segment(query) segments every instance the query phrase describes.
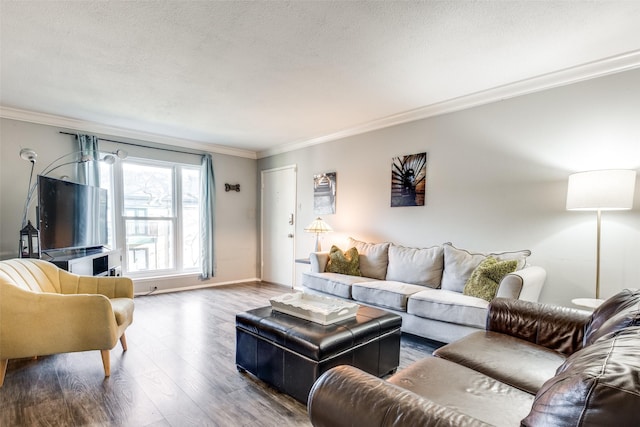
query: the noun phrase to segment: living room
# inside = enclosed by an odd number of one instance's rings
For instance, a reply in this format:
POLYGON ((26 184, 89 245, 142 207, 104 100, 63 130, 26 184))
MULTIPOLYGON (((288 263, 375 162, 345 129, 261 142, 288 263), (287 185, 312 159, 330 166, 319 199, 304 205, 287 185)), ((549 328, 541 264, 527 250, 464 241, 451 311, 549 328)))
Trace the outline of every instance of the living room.
MULTIPOLYGON (((38 166, 77 149, 72 137, 60 132, 93 134, 106 139, 157 146, 183 146, 212 153, 216 180, 216 275, 204 283, 196 275, 154 279, 159 291, 239 284, 261 280, 261 172, 294 164, 296 168, 295 259, 307 258, 314 247, 315 236, 303 230, 316 216, 313 205, 313 176, 331 171, 337 173, 336 212, 321 216, 335 231, 320 236, 323 250, 352 237, 369 242, 392 242, 409 247, 428 247, 448 242, 470 251, 532 250, 527 262, 545 268, 547 277, 539 299, 544 303, 573 307, 572 299, 594 296, 596 241, 596 213, 566 211, 567 180, 571 173, 599 169, 640 169, 640 96, 640 66, 638 46, 617 51, 615 58, 601 57, 599 62, 577 64, 569 70, 556 70, 559 84, 533 78, 540 74, 530 74, 532 89, 518 81, 498 91, 489 91, 482 102, 468 97, 468 108, 463 108, 464 102, 439 105, 413 121, 408 114, 387 126, 372 127, 364 132, 326 132, 339 136, 319 142, 312 139, 275 147, 251 150, 220 146, 171 137, 164 137, 84 120, 2 103, 0 130, 0 259, 16 258, 20 217, 29 180, 29 164, 19 158, 20 149, 29 147, 38 153, 38 166), (422 152, 427 154, 425 206, 415 207, 390 207, 391 159, 422 152), (224 183, 240 184, 241 191, 224 191, 224 183)), ((606 212, 602 216, 601 267, 601 294, 604 299, 640 283, 640 185, 636 182, 634 205, 630 211, 606 212)), ((149 280, 135 281, 136 295, 148 292, 149 280)), ((292 283, 299 286, 298 276, 309 267, 296 263, 292 283)), ((325 111, 318 114, 335 115, 337 111, 325 111)), ((589 50, 589 45, 575 48, 589 50)))

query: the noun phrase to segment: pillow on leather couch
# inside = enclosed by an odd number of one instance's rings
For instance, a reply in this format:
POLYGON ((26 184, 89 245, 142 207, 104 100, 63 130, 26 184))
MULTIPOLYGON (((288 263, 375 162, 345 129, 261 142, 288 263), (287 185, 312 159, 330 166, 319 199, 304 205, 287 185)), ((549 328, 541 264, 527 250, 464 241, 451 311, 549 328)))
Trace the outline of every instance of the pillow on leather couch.
POLYGON ((588 340, 585 340, 584 346, 592 345, 595 342, 600 338, 607 335, 618 332, 630 326, 640 326, 640 308, 635 305, 635 309, 629 310, 631 309, 624 310, 616 314, 605 322, 596 330, 590 334, 588 340))
POLYGON ((594 311, 589 322, 586 327, 583 341, 583 345, 587 346, 595 342, 598 338, 611 332, 632 325, 637 324, 637 314, 640 310, 640 290, 625 289, 608 299, 596 309, 594 311), (636 313, 635 317, 633 313, 636 313))
POLYGON ((613 425, 617 427, 637 426, 638 420, 637 416, 640 405, 640 359, 636 354, 640 337, 640 327, 630 327, 626 329, 611 333, 589 346, 571 355, 558 370, 556 376, 548 380, 537 393, 530 413, 522 422, 521 426, 548 426, 561 427, 578 426, 583 427, 613 425))

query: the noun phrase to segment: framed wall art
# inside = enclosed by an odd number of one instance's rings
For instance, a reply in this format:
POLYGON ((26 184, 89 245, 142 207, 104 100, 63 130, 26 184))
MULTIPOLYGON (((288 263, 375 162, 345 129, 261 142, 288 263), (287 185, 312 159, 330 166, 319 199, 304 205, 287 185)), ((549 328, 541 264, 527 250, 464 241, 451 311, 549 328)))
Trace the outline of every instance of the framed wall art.
POLYGON ((330 172, 314 175, 314 214, 318 215, 325 214, 335 214, 336 210, 336 192, 337 176, 336 172, 330 172))
POLYGON ((392 159, 391 184, 391 207, 412 206, 424 206, 425 202, 426 174, 427 152, 397 157, 392 159))

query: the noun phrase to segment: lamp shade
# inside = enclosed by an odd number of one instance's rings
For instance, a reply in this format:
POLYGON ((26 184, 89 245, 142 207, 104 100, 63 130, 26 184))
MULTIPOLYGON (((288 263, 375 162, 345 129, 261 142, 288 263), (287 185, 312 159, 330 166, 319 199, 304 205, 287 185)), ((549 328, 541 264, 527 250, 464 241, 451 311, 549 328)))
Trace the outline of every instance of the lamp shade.
POLYGON ((333 232, 332 228, 319 217, 318 217, 310 224, 304 229, 305 232, 316 233, 320 233, 333 232))
POLYGON ((566 210, 627 210, 632 208, 634 195, 636 176, 636 172, 632 170, 598 170, 585 172, 576 173, 569 176, 566 205, 566 210))

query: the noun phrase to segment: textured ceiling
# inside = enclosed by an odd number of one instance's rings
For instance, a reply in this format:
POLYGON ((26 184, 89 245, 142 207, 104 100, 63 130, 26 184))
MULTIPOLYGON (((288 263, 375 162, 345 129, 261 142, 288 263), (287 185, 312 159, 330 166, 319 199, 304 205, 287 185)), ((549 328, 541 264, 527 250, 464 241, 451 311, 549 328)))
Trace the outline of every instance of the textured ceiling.
POLYGON ((640 1, 382 1, 301 2, 121 1, 0 1, 1 45, 0 106, 7 109, 47 114, 115 128, 264 153, 272 149, 315 139, 478 92, 640 49, 640 1))

